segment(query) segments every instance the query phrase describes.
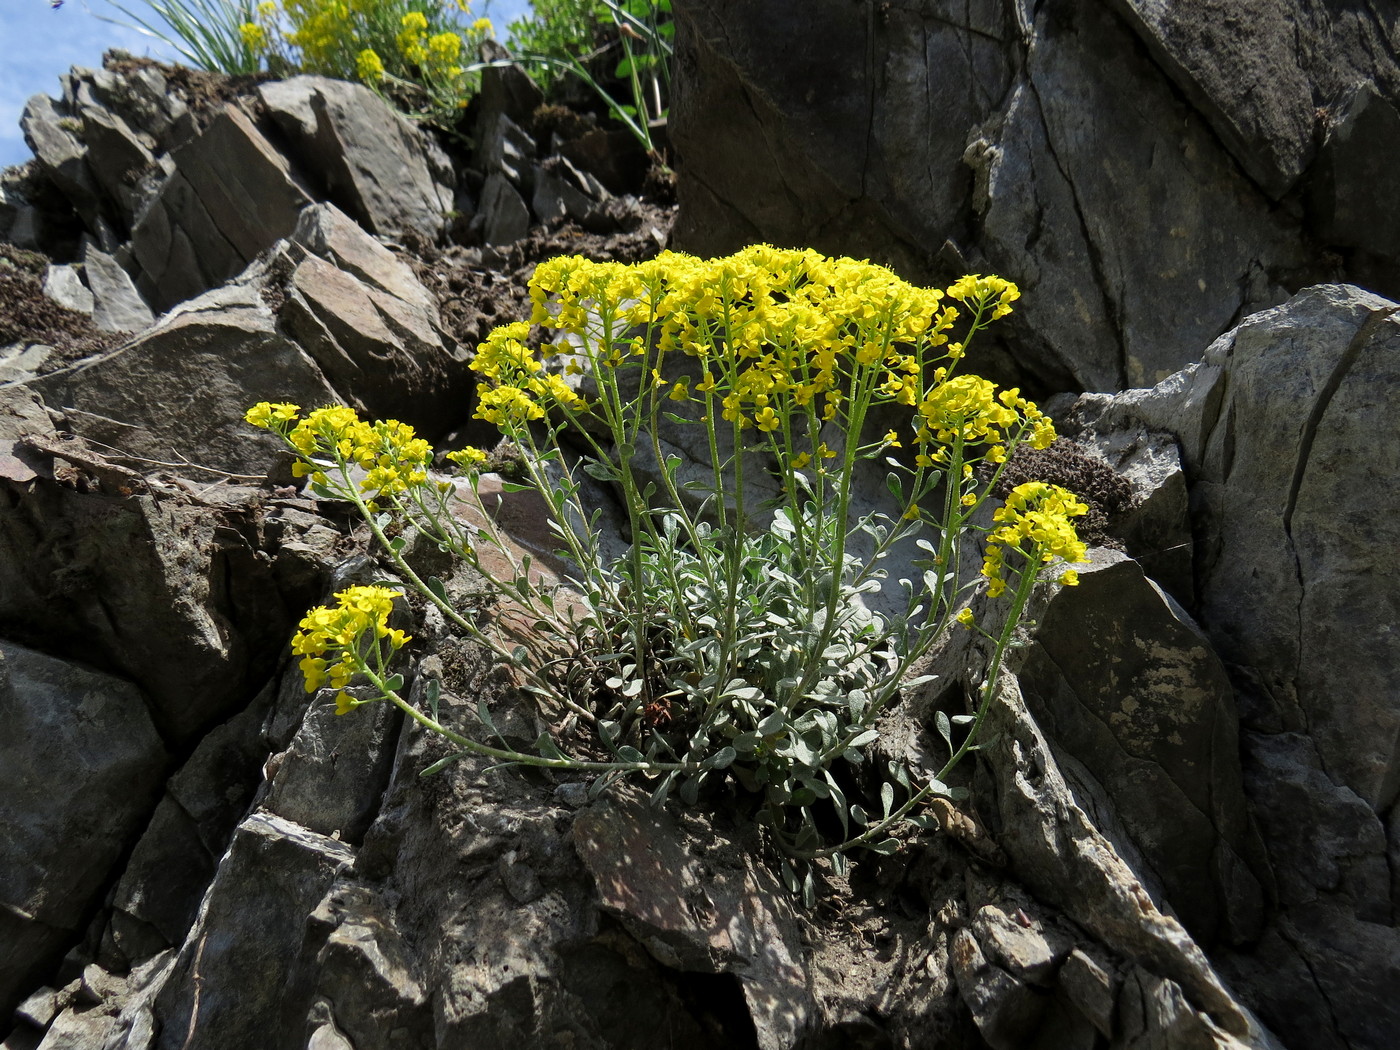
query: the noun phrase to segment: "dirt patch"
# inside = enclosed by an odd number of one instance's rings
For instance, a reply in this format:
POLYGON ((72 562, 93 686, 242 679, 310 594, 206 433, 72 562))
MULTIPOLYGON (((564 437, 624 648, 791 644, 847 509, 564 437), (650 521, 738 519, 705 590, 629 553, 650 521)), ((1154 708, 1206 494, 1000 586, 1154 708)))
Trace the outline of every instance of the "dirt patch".
POLYGON ((439 248, 420 242, 408 245, 409 260, 421 282, 437 297, 442 325, 463 345, 474 349, 496 326, 529 317, 528 283, 538 262, 561 255, 580 255, 594 261, 638 262, 655 257, 667 242, 675 213, 675 206, 639 202, 622 232, 606 234, 590 233, 573 223, 535 228, 526 237, 509 245, 480 248, 439 248))

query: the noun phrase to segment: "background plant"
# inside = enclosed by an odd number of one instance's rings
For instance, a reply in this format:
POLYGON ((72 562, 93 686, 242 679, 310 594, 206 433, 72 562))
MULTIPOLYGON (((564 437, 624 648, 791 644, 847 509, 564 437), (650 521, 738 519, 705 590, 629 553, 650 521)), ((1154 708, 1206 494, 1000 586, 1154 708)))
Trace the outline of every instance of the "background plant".
POLYGON ((393 97, 405 110, 422 114, 450 129, 478 87, 480 64, 473 61, 480 42, 493 31, 486 18, 473 19, 467 0, 262 0, 239 30, 256 55, 274 72, 301 71, 362 82, 393 97))
MULTIPOLYGON (((250 43, 242 29, 255 15, 254 0, 145 0, 137 11, 115 0, 109 0, 111 6, 127 20, 124 24, 166 43, 192 67, 234 74, 249 74, 257 71, 262 63, 259 53, 250 43)), ((98 14, 106 21, 119 22, 98 14)))
POLYGON ((526 64, 546 91, 557 87, 561 78, 572 73, 605 104, 610 115, 626 127, 650 154, 657 150, 652 125, 668 115, 674 30, 670 0, 535 0, 533 18, 513 21, 508 30, 516 59, 526 64))
MULTIPOLYGON (((708 781, 732 784, 787 855, 789 880, 812 892, 810 861, 827 857, 839 868, 854 847, 892 852, 897 824, 922 821, 919 805, 932 794, 954 796, 946 777, 972 749, 1004 655, 1043 570, 1074 584, 1064 565, 1084 554, 1071 520, 1086 509, 1065 490, 1038 482, 1017 487, 992 516, 981 512, 1011 452, 1023 441, 1043 448, 1055 435, 1047 419, 1016 392, 956 371, 973 335, 1010 310, 1017 289, 998 278, 967 277, 944 292, 912 287, 877 265, 761 246, 709 262, 671 253, 633 266, 564 258, 541 264, 531 282, 534 324, 565 336, 570 353, 532 350, 527 322, 503 326, 482 346, 472 367, 484 378, 477 412, 524 450, 528 484, 547 501, 562 553, 576 568, 573 601, 514 556, 482 506, 475 471, 485 454, 471 448, 448 457, 468 472, 463 484, 429 478, 432 450, 399 422, 365 423, 345 408, 319 409, 302 418, 295 406, 259 405, 248 419, 284 436, 317 495, 347 499, 364 513, 404 579, 521 674, 525 687, 590 734, 541 738, 534 754, 476 742, 402 700, 400 683, 360 654, 366 632, 387 630, 387 616, 348 635, 299 644, 304 656, 364 675, 378 693, 466 749, 517 762, 599 772, 596 788, 627 772, 650 777, 656 803, 674 794, 693 804, 708 781), (965 599, 973 586, 1009 603, 977 710, 957 721, 939 718, 948 756, 938 769, 867 768, 880 717, 912 681, 906 673, 956 624, 977 628, 965 599), (481 544, 495 546, 512 568, 506 579, 485 572, 501 601, 490 627, 452 607, 440 582, 418 578, 390 532, 405 524, 482 570, 481 544), (604 557, 597 512, 581 501, 583 473, 612 485, 620 494, 632 543, 620 561, 604 557), (919 580, 901 580, 903 609, 890 615, 871 610, 862 598, 885 587, 883 561, 907 543, 922 549, 919 580), (713 469, 690 478, 664 439, 669 427, 701 434, 713 469), (884 471, 892 513, 854 513, 855 478, 876 469, 884 471), (459 494, 474 503, 484 527, 474 532, 451 513, 459 494), (903 411, 903 427, 867 435, 870 419, 903 411)), ((320 609, 302 627, 314 633, 320 609)))

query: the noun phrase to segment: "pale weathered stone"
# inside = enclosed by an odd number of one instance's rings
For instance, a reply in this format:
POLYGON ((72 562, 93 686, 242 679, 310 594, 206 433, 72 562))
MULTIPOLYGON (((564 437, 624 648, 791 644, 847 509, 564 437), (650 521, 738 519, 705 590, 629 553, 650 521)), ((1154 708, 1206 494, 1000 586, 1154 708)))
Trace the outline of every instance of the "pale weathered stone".
POLYGON ((84 247, 83 261, 86 278, 94 300, 93 319, 96 326, 104 331, 117 332, 135 332, 147 328, 154 320, 153 314, 141 297, 129 275, 114 257, 100 250, 89 241, 84 247))

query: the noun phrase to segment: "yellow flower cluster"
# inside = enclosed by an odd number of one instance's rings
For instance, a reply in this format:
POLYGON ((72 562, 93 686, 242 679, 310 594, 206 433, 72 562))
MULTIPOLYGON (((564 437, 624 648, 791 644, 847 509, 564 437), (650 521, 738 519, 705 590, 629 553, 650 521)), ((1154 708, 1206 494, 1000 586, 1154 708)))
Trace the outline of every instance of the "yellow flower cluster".
POLYGON ((362 638, 370 631, 374 639, 386 641, 391 650, 402 648, 411 638, 402 631, 387 626, 394 599, 403 596, 401 592, 379 586, 354 586, 335 594, 336 606, 313 608, 301 621, 292 643, 292 653, 301 656, 299 666, 304 676, 306 693, 311 693, 325 686, 338 690, 336 714, 345 714, 359 704, 343 691, 360 667, 362 638))
POLYGON ((1012 283, 995 276, 967 275, 948 288, 948 295, 965 303, 970 309, 981 311, 991 306, 991 320, 998 319, 1012 312, 1011 303, 1020 298, 1019 289, 1012 283))
POLYGON ((973 375, 957 376, 947 380, 935 373, 936 384, 916 408, 922 424, 916 439, 922 445, 934 439, 946 445, 961 440, 964 445, 984 444, 991 446, 985 457, 995 464, 1006 459, 1005 443, 1029 423, 1030 429, 1029 443, 1037 449, 1047 448, 1055 439, 1054 426, 1033 403, 1020 397, 1017 387, 997 392, 994 383, 973 375))
POLYGON ((575 413, 587 410, 586 401, 576 393, 560 375, 546 372, 543 365, 525 343, 530 325, 525 321, 497 327, 479 348, 470 368, 491 380, 494 385, 480 391, 475 416, 504 428, 543 418, 546 409, 541 405, 559 405, 575 413))
POLYGON ((254 406, 244 416, 249 424, 281 434, 301 457, 293 466, 294 477, 311 476, 313 481, 324 485, 329 481, 323 469, 325 457, 359 467, 367 473, 358 483, 359 490, 372 498, 398 493, 427 482, 427 470, 434 452, 427 441, 417 437, 413 428, 395 419, 365 423, 351 407, 335 406, 315 409, 301 420, 298 405, 264 402, 254 406))
MULTIPOLYGON (((994 515, 994 520, 999 526, 990 533, 982 573, 990 582, 988 591, 989 597, 997 597, 1005 591, 1005 548, 1014 548, 1035 565, 1047 564, 1059 559, 1069 564, 1083 561, 1086 546, 1079 538, 1071 519, 1086 514, 1089 509, 1065 488, 1042 482, 1029 482, 1014 488, 994 515)), ((1060 576, 1060 582, 1070 586, 1078 583, 1077 574, 1071 569, 1060 576)))
POLYGON ((304 71, 346 78, 355 77, 374 87, 389 77, 418 84, 425 90, 433 108, 456 110, 474 88, 462 65, 463 52, 472 50, 493 31, 488 20, 478 19, 463 27, 461 15, 470 13, 470 5, 452 0, 262 0, 250 21, 240 26, 240 34, 251 51, 266 58, 271 68, 281 62, 304 71))
MULTIPOLYGON (((916 287, 872 263, 756 244, 724 259, 703 260, 672 251, 640 264, 598 263, 579 257, 560 257, 539 264, 531 281, 531 321, 506 325, 493 333, 471 366, 491 383, 482 394, 478 417, 508 426, 545 416, 553 398, 575 410, 582 406, 561 380, 549 376, 525 343, 531 324, 559 331, 584 344, 595 367, 621 369, 632 361, 648 370, 654 389, 669 385, 658 366, 668 354, 680 353, 699 361, 699 378, 676 380, 666 395, 675 402, 699 401, 725 421, 759 431, 788 452, 795 469, 829 453, 793 448, 792 421, 803 418, 807 434, 826 422, 850 423, 853 397, 872 390, 871 403, 895 403, 916 408, 916 441, 986 445, 981 455, 993 463, 1005 460, 1007 443, 1027 438, 1038 448, 1053 442, 1054 428, 1033 403, 977 377, 951 377, 964 348, 948 336, 960 313, 945 300, 962 300, 984 324, 1009 312, 1019 293, 1015 285, 999 277, 968 276, 944 291, 916 287)), ((945 454, 920 451, 918 465, 928 467, 948 461, 945 454)), ((900 447, 897 433, 886 435, 887 447, 900 447)))

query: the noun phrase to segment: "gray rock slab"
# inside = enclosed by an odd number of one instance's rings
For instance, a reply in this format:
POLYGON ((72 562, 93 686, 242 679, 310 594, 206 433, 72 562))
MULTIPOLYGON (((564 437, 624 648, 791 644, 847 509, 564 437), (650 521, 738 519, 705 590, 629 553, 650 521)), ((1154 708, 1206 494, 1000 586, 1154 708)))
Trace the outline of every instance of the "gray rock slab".
POLYGON ((89 241, 84 247, 83 261, 85 274, 94 302, 92 317, 98 328, 111 332, 136 332, 146 328, 154 321, 154 316, 138 291, 129 274, 112 255, 102 251, 89 241))
POLYGON ((46 268, 43 285, 44 293, 60 305, 79 313, 92 314, 94 306, 93 294, 83 282, 75 267, 71 264, 51 265, 46 268))
POLYGON ((487 245, 497 245, 513 243, 528 234, 530 223, 530 211, 524 200, 505 176, 498 172, 489 175, 484 186, 477 218, 483 223, 482 238, 487 245))
POLYGON ((1400 72, 1389 18, 1373 5, 1340 15, 1324 0, 1281 6, 1265 0, 1117 0, 1108 6, 1073 3, 928 5, 868 11, 834 0, 794 7, 770 1, 701 0, 677 12, 678 77, 668 128, 679 163, 676 247, 701 255, 725 254, 755 240, 810 245, 827 253, 874 258, 919 283, 940 283, 969 271, 1003 273, 1026 293, 1003 328, 1017 353, 984 341, 973 367, 998 379, 1029 375, 1055 389, 1107 391, 1157 382, 1195 360, 1203 346, 1250 313, 1277 304, 1301 283, 1337 275, 1400 296, 1400 269, 1385 171, 1399 141, 1400 72), (1367 81, 1372 102, 1359 111, 1348 102, 1367 81))
POLYGON ((1251 869, 1267 870, 1260 840, 1250 825, 1239 756, 1238 716, 1229 675, 1200 629, 1131 560, 1116 552, 1095 548, 1077 586, 1059 589, 1041 617, 1035 643, 1018 675, 1029 710, 1055 746, 1071 755, 1106 793, 1147 868, 1141 874, 1149 885, 1158 887, 1188 930, 1205 945, 1223 938, 1239 944, 1257 938, 1263 919, 1263 887, 1251 869))
POLYGON ((26 983, 42 975, 33 969, 50 963, 52 954, 76 938, 95 895, 101 893, 129 838, 145 823, 168 758, 140 690, 131 682, 7 642, 0 644, 0 714, 8 730, 0 740, 0 767, 6 771, 0 798, 0 911, 16 929, 0 940, 0 1002, 10 1008, 26 983))
POLYGON ((311 184, 316 185, 326 198, 360 221, 373 233, 396 237, 412 231, 434 240, 442 230, 452 203, 452 181, 449 164, 428 134, 416 128, 365 86, 316 76, 300 76, 259 86, 259 97, 274 122, 289 140, 290 151, 311 184))
POLYGON ((311 407, 339 401, 313 360, 278 331, 275 317, 253 283, 215 289, 165 316, 158 325, 115 350, 80 365, 46 375, 32 383, 49 404, 77 411, 73 429, 125 454, 167 463, 186 462, 243 475, 265 475, 279 462, 280 442, 242 422, 247 408, 259 401, 289 401, 311 407))
POLYGON ((1198 566, 1201 600, 1200 619, 1226 660, 1250 669, 1251 719, 1260 726, 1305 731, 1314 739, 1327 772, 1383 813, 1400 794, 1400 639, 1390 626, 1400 620, 1400 569, 1387 552, 1400 548, 1400 508, 1394 488, 1374 481, 1400 474, 1400 442, 1392 425, 1391 395, 1400 379, 1400 306, 1354 287, 1326 286, 1305 290, 1283 307, 1253 316, 1233 332, 1222 364, 1227 382, 1192 489, 1201 544, 1198 566))
POLYGON ((241 823, 200 908, 198 918, 154 1000, 153 1012, 160 1026, 156 1050, 240 1050, 266 1046, 267 1033, 281 1015, 285 991, 309 918, 338 874, 353 862, 354 853, 342 843, 311 832, 273 814, 255 813, 241 823), (238 931, 258 931, 256 936, 242 936, 238 931))
POLYGON ((173 153, 175 171, 132 232, 132 251, 142 267, 153 305, 164 310, 236 275, 264 250, 294 230, 299 212, 312 199, 292 174, 287 161, 267 141, 237 105, 222 110, 202 133, 173 153))

